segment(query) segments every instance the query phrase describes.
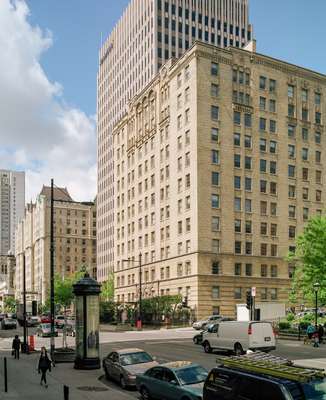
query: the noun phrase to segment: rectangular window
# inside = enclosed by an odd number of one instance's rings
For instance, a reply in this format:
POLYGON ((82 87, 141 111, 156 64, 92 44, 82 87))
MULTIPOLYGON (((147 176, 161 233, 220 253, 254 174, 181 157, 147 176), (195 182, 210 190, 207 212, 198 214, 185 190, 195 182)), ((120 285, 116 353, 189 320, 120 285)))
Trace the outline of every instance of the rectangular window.
POLYGON ((266 139, 260 138, 259 145, 260 143, 260 151, 262 152, 266 152, 266 139))
POLYGON ((315 105, 320 105, 321 103, 321 94, 316 92, 315 93, 315 105))
POLYGON ((212 231, 215 232, 219 231, 220 223, 220 218, 216 216, 213 216, 212 219, 212 231))
POLYGON ((302 148, 302 159, 303 161, 307 161, 308 159, 308 149, 306 148, 302 148))
POLYGON ((266 193, 267 191, 267 181, 265 180, 260 180, 260 193, 266 193))
POLYGON ((212 208, 219 208, 219 195, 215 194, 212 194, 211 197, 211 204, 212 208))
POLYGON ((276 121, 274 120, 270 120, 270 124, 269 129, 270 133, 276 133, 277 125, 276 121))
POLYGON ((309 200, 309 188, 304 187, 303 189, 302 187, 302 196, 303 200, 309 200))
POLYGON ((216 84, 211 84, 211 96, 214 97, 218 97, 219 91, 219 86, 216 84))
POLYGON ((308 121, 309 114, 308 109, 304 108, 302 108, 302 120, 304 121, 308 121))
POLYGON ((259 105, 260 110, 263 110, 263 112, 266 108, 266 98, 261 96, 260 98, 259 105))
POLYGON ((267 256, 267 244, 265 243, 261 243, 261 247, 260 252, 261 256, 267 256))
POLYGON ((241 211, 241 198, 237 197, 235 197, 234 200, 234 205, 235 211, 241 211))
POLYGON ((269 111, 272 112, 276 112, 276 101, 271 99, 269 101, 269 111))
POLYGON ((288 116, 290 117, 294 117, 295 115, 295 109, 294 105, 290 104, 288 106, 288 116))
POLYGON ((302 89, 301 93, 302 101, 304 102, 308 102, 308 90, 306 89, 302 89))
POLYGON ((218 76, 219 70, 219 64, 215 63, 216 62, 212 62, 211 65, 211 75, 214 76, 218 76))
POLYGON ((242 297, 242 289, 238 287, 234 289, 234 298, 237 299, 241 299, 242 297))
POLYGON ((260 118, 259 127, 259 128, 261 131, 265 131, 266 129, 266 119, 264 118, 260 118))
POLYGON ((309 219, 309 209, 305 207, 304 209, 303 207, 303 220, 306 221, 309 219))
POLYGON ((316 133, 315 131, 315 142, 316 144, 320 144, 321 142, 321 133, 317 131, 316 133))
POLYGON ((252 242, 245 242, 245 254, 248 255, 252 255, 252 242))
POLYGON ((241 113, 237 111, 234 111, 233 119, 234 123, 235 124, 240 125, 241 123, 241 113))
POLYGON ((235 232, 237 233, 241 233, 241 220, 236 219, 235 222, 235 232))
POLYGON ((302 168, 302 178, 304 181, 308 181, 309 173, 309 172, 308 168, 302 168))
POLYGON ((252 125, 252 118, 251 114, 245 113, 245 127, 250 128, 252 125))
POLYGON ((308 132, 308 129, 306 128, 302 128, 302 140, 304 141, 308 141, 308 134, 309 136, 308 132))
POLYGON ((244 141, 245 148, 251 148, 252 146, 252 137, 247 135, 246 134, 244 141))
POLYGON ((234 268, 234 275, 237 276, 241 276, 241 271, 242 267, 241 263, 235 263, 234 268))
POLYGON ((251 199, 245 199, 245 212, 247 213, 251 213, 252 211, 252 203, 251 199))
POLYGON ((247 191, 251 191, 252 189, 252 178, 246 177, 245 178, 245 190, 247 191))
POLYGON ((220 295, 219 296, 220 291, 219 293, 219 288, 218 286, 214 286, 213 288, 212 286, 212 299, 219 299, 220 295))
POLYGON ((293 98, 294 96, 294 86, 292 85, 288 85, 288 96, 289 98, 293 98))
POLYGON ((288 137, 293 138, 295 137, 295 126, 290 124, 288 126, 288 137))
POLYGON ((274 93, 276 90, 276 81, 272 79, 270 79, 269 84, 270 82, 270 86, 269 89, 271 93, 274 93))
POLYGON ((289 226, 289 235, 288 235, 290 239, 294 239, 296 234, 296 227, 294 226, 289 226))
POLYGON ((245 275, 248 276, 252 276, 252 264, 246 264, 245 267, 245 275))
POLYGON ((217 121, 219 118, 219 107, 217 106, 211 106, 211 119, 217 121))
POLYGON ((219 262, 215 261, 213 262, 212 263, 212 274, 217 275, 220 273, 220 267, 219 262))
POLYGON ((276 237, 277 235, 277 224, 273 224, 273 222, 270 227, 270 232, 272 237, 276 237))
POLYGON ((239 176, 235 176, 234 179, 234 189, 239 190, 241 189, 241 177, 239 176))
POLYGON ((288 214, 289 218, 295 218, 296 214, 296 207, 293 205, 289 205, 288 214))
POLYGON ((219 173, 217 172, 212 172, 212 185, 217 186, 219 186, 219 173))
POLYGON ((271 296, 271 300, 277 300, 278 297, 277 288, 271 288, 270 291, 271 296))
POLYGON ((295 195, 296 191, 295 186, 291 185, 289 185, 288 190, 288 197, 291 198, 295 198, 295 195))
POLYGON ((295 176, 295 166, 293 165, 288 165, 288 177, 294 178, 295 176))
POLYGON ((267 277, 267 273, 268 269, 266 264, 261 264, 261 277, 267 277))
POLYGON ((266 77, 262 76, 260 76, 259 83, 259 87, 261 90, 265 90, 266 88, 266 81, 267 81, 266 77))
POLYGON ((242 248, 242 246, 241 241, 235 241, 235 254, 241 254, 242 248))
POLYGON ((236 146, 240 146, 241 144, 240 133, 234 133, 234 145, 236 146))
POLYGON ((316 151, 315 154, 315 162, 317 163, 321 163, 321 153, 320 151, 316 151))
POLYGON ((265 222, 261 222, 260 229, 260 234, 263 235, 267 235, 267 223, 265 222))
POLYGON ((267 215, 267 202, 265 201, 261 201, 260 204, 260 214, 263 216, 267 215))
POLYGON ((247 220, 245 222, 245 233, 247 234, 251 234, 252 232, 252 222, 247 220))
POLYGON ((251 170, 252 166, 252 158, 248 156, 245 156, 245 169, 251 170))
POLYGON ((212 164, 217 164, 215 165, 219 164, 219 151, 217 150, 211 150, 211 160, 212 164))
POLYGON ((219 132, 218 128, 211 128, 211 140, 215 142, 218 142, 219 138, 219 132))
POLYGON ((234 167, 236 168, 240 168, 241 166, 241 156, 239 154, 235 154, 234 157, 234 167))

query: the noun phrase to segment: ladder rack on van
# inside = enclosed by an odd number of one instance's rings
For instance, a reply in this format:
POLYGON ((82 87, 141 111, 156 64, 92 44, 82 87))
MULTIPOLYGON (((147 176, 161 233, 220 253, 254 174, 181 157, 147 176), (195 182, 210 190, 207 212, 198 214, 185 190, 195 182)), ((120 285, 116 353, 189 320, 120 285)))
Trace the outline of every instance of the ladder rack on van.
POLYGON ((277 378, 281 378, 304 383, 308 382, 313 379, 321 379, 325 377, 325 373, 318 370, 292 366, 283 362, 271 361, 267 359, 261 359, 261 360, 244 356, 239 357, 235 356, 233 357, 218 357, 217 362, 221 365, 235 369, 240 369, 243 371, 250 372, 272 376, 277 378))

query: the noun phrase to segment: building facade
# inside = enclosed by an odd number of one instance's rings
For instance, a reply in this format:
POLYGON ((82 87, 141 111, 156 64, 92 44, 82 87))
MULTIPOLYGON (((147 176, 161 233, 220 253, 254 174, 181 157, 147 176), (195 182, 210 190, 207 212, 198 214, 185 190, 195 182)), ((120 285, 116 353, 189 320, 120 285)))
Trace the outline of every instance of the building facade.
POLYGON ((5 256, 3 254, 0 258, 0 310, 4 310, 5 301, 6 297, 13 297, 15 293, 14 290, 15 290, 14 286, 15 280, 15 258, 13 255, 9 255, 5 256))
POLYGON ((10 251, 13 255, 15 251, 15 230, 19 221, 24 216, 25 198, 25 173, 21 172, 6 170, 0 170, 0 255, 6 255, 10 251))
POLYGON ((139 252, 142 256, 142 285, 144 297, 180 293, 199 318, 213 313, 234 316, 237 304, 245 303, 247 291, 256 286, 257 302, 287 302, 293 269, 285 260, 286 254, 295 247, 295 236, 300 233, 309 217, 322 214, 325 207, 325 117, 326 76, 262 55, 236 48, 224 49, 198 42, 176 62, 169 61, 139 95, 133 99, 127 112, 114 129, 115 201, 115 299, 122 303, 138 301, 139 295, 139 252))
MULTIPOLYGON (((96 277, 96 204, 87 202, 83 203, 73 201, 66 188, 54 188, 54 228, 55 250, 55 273, 63 277, 68 276, 78 271, 83 267, 87 268, 91 276, 96 277)), ((44 186, 35 203, 31 203, 26 206, 24 219, 19 224, 17 228, 16 264, 16 298, 20 300, 23 286, 23 259, 25 255, 26 279, 26 291, 30 293, 30 300, 36 300, 41 303, 45 302, 48 297, 50 281, 50 188, 44 186)))
POLYGON ((97 128, 98 140, 98 201, 97 205, 98 219, 97 255, 98 271, 98 280, 103 281, 107 279, 109 272, 113 270, 115 264, 114 257, 114 173, 112 131, 114 126, 126 111, 129 100, 147 85, 166 61, 172 58, 179 58, 185 51, 191 47, 195 40, 200 40, 222 47, 232 46, 243 47, 251 40, 252 32, 248 19, 248 0, 132 0, 118 23, 100 50, 97 88, 98 98, 98 124, 97 128))

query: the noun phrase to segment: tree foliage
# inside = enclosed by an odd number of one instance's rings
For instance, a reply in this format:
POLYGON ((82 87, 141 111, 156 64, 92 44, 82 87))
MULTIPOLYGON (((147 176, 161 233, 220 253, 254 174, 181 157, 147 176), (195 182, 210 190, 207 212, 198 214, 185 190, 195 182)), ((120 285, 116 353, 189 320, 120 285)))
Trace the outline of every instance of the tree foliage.
POLYGON ((73 289, 73 285, 83 276, 83 272, 78 272, 73 275, 63 278, 59 275, 56 275, 54 279, 54 297, 56 305, 60 305, 63 309, 70 307, 74 298, 73 289))
POLYGON ((107 281, 103 282, 101 288, 101 293, 100 295, 102 300, 104 300, 107 302, 113 301, 114 299, 114 276, 112 272, 111 274, 109 274, 107 281))
POLYGON ((317 281, 320 285, 318 296, 322 305, 326 303, 326 217, 313 217, 305 227, 303 233, 296 239, 296 248, 295 253, 290 253, 287 260, 296 266, 293 282, 292 298, 295 293, 296 298, 300 297, 311 302, 314 300, 314 290, 313 286, 317 281))
POLYGON ((7 296, 4 300, 4 310, 5 312, 14 313, 16 309, 16 302, 14 298, 15 297, 7 296))
POLYGON ((144 315, 151 316, 153 320, 159 320, 163 316, 173 316, 176 310, 177 306, 181 303, 182 299, 181 295, 168 295, 164 296, 160 296, 148 298, 142 300, 142 311, 144 315))

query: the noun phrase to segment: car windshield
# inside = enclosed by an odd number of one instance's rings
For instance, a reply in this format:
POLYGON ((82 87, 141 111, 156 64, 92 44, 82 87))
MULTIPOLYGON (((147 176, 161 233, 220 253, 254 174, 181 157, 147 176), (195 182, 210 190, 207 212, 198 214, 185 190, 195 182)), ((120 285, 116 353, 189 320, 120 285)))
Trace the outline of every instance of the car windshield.
POLYGON ((175 372, 182 386, 183 385, 189 385, 199 383, 205 381, 206 377, 207 377, 208 373, 203 367, 199 366, 192 366, 194 367, 190 367, 182 369, 176 370, 175 372))
POLYGON ((306 400, 326 400, 326 381, 324 378, 323 380, 315 381, 306 384, 302 384, 305 397, 306 400))
POLYGON ((10 318, 8 318, 4 320, 6 321, 4 322, 11 322, 9 323, 14 322, 15 322, 15 320, 10 318))
POLYGON ((121 365, 125 366, 129 365, 145 363, 152 362, 153 360, 151 356, 148 353, 144 352, 136 352, 134 353, 129 353, 120 355, 120 361, 121 365))

